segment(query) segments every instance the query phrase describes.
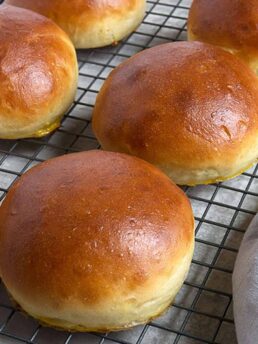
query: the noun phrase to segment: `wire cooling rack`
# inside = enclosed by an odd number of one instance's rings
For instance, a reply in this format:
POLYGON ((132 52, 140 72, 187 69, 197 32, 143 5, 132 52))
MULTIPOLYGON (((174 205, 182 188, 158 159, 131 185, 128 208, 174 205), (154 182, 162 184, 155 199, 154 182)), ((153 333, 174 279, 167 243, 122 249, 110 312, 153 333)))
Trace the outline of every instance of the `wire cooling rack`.
MULTIPOLYGON (((103 334, 72 334, 41 327, 36 321, 23 315, 14 309, 2 285, 0 285, 0 343, 57 344, 171 344, 221 343, 230 344, 236 343, 232 308, 231 274, 238 249, 245 230, 258 209, 258 165, 239 177, 224 183, 184 189, 192 201, 196 222, 196 245, 194 257, 188 277, 174 303, 165 315, 145 326, 139 326, 129 331, 103 334)), ((14 141, 0 141, 0 202, 2 201, 14 181, 31 167, 49 158, 76 151, 100 148, 91 130, 91 113, 98 90, 112 69, 130 56, 148 47, 172 41, 186 39, 186 21, 191 0, 149 0, 147 13, 141 26, 126 40, 114 47, 87 51, 77 51, 80 71, 79 84, 76 100, 66 115, 60 128, 54 133, 42 139, 30 139, 14 141)))

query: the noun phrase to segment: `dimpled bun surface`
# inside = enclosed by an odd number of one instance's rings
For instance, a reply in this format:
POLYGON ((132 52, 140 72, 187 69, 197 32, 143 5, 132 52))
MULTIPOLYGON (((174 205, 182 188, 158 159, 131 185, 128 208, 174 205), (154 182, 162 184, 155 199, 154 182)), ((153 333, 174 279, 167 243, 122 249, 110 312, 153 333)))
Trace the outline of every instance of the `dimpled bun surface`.
POLYGON ((9 192, 0 209, 0 268, 2 280, 11 296, 26 312, 49 326, 71 330, 86 331, 105 331, 122 329, 146 322, 163 312, 170 304, 184 281, 192 258, 194 242, 193 217, 190 204, 184 193, 159 170, 140 159, 117 153, 98 151, 90 151, 68 155, 50 160, 35 167, 24 175, 20 179, 9 192))
POLYGON ((112 72, 104 84, 98 96, 93 116, 93 125, 94 131, 103 148, 107 150, 123 152, 140 157, 161 168, 175 183, 191 185, 211 183, 224 180, 240 174, 257 160, 258 152, 258 81, 255 75, 241 60, 219 48, 207 44, 195 42, 182 42, 165 44, 139 53, 122 64, 112 72))
POLYGON ((76 48, 93 48, 100 47, 116 43, 135 30, 144 17, 146 5, 146 0, 56 0, 7 0, 6 2, 10 4, 30 9, 54 20, 69 36, 73 42, 76 48))
POLYGON ((76 91, 78 70, 75 50, 67 35, 55 24, 47 18, 30 11, 7 5, 0 5, 0 112, 0 139, 15 139, 27 137, 39 137, 47 134, 59 126, 61 118, 72 102, 76 91))
POLYGON ((189 40, 198 40, 216 45, 235 54, 241 58, 258 74, 258 0, 194 0, 189 14, 188 27, 188 34, 189 40))

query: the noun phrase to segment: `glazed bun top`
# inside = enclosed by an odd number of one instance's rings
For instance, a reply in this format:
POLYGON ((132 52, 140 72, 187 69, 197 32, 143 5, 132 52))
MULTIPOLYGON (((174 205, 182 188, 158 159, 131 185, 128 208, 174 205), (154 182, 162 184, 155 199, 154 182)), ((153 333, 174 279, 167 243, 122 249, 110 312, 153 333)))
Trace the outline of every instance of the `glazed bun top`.
POLYGON ((258 0, 214 0, 210 1, 204 0, 194 0, 189 14, 188 27, 188 32, 190 40, 199 40, 219 46, 229 50, 245 60, 252 67, 258 71, 258 0))
MULTIPOLYGON (((131 307, 130 295, 134 295, 136 301, 143 305, 145 300, 154 298, 158 288, 169 280, 173 269, 177 269, 193 249, 193 218, 190 204, 184 193, 156 168, 140 159, 117 153, 97 151, 90 151, 63 156, 38 165, 22 176, 9 192, 0 209, 0 233, 1 239, 0 262, 1 274, 5 283, 14 299, 22 303, 30 314, 46 314, 50 318, 58 313, 59 319, 65 318, 67 312, 71 315, 73 310, 82 310, 87 318, 94 311, 106 316, 106 325, 119 322, 119 319, 109 319, 116 311, 110 307, 119 300, 131 307)), ((122 314, 126 318, 126 305, 122 314)), ((182 265, 183 272, 186 267, 182 265)))
POLYGON ((77 62, 74 47, 66 34, 55 24, 50 20, 34 12, 7 5, 0 5, 0 86, 1 90, 0 97, 0 138, 18 138, 32 136, 41 136, 40 131, 46 130, 58 121, 72 101, 76 90, 77 80, 77 62))
POLYGON ((217 47, 208 44, 196 42, 179 42, 161 45, 141 52, 123 63, 111 72, 98 95, 93 116, 93 130, 104 149, 132 154, 148 161, 160 167, 178 184, 193 184, 218 180, 231 177, 249 166, 258 156, 258 79, 242 61, 231 54, 217 47))

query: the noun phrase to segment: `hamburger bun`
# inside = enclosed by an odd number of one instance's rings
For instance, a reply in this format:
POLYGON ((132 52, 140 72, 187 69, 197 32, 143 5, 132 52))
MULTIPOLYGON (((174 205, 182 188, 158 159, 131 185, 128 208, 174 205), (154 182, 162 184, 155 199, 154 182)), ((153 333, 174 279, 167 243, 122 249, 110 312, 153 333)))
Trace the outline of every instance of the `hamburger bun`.
POLYGON ((146 0, 68 0, 7 0, 6 3, 17 6, 29 9, 39 13, 53 20, 68 34, 76 48, 95 48, 117 43, 126 36, 136 29, 144 17, 146 5, 146 0))
POLYGON ((252 72, 240 59, 217 47, 199 42, 180 42, 166 44, 143 51, 118 66, 108 77, 98 95, 93 115, 93 129, 102 147, 106 150, 128 153, 148 161, 162 169, 175 183, 191 185, 213 183, 231 178, 241 173, 257 161, 258 153, 258 80, 252 72))
POLYGON ((22 177, 9 192, 0 209, 0 271, 2 280, 11 296, 24 311, 46 325, 68 330, 85 331, 107 331, 123 329, 148 321, 157 316, 169 306, 184 281, 192 258, 194 242, 193 216, 190 204, 185 194, 160 171, 148 163, 136 158, 117 153, 98 151, 90 151, 63 156, 47 161, 33 168, 22 177))
POLYGON ((236 55, 246 62, 255 73, 258 74, 258 0, 222 0, 214 0, 210 1, 204 0, 194 0, 189 14, 188 25, 188 34, 189 40, 197 40, 216 45, 236 55))
POLYGON ((61 118, 72 102, 76 91, 78 74, 76 54, 73 45, 67 36, 58 26, 48 19, 34 12, 7 5, 0 5, 0 89, 0 139, 13 139, 44 136, 59 126, 61 118))

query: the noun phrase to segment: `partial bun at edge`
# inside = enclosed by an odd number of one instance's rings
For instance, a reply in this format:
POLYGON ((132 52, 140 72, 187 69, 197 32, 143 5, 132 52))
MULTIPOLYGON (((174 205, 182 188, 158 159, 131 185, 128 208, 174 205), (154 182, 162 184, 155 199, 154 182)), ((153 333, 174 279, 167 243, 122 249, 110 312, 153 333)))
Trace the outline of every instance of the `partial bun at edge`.
POLYGON ((188 39, 191 41, 200 41, 213 44, 235 55, 241 59, 258 75, 258 48, 257 44, 258 40, 258 0, 252 0, 245 1, 237 0, 214 0, 210 1, 202 0, 194 0, 192 3, 188 20, 188 39))
POLYGON ((14 139, 44 136, 59 126, 62 117, 73 101, 77 89, 78 69, 75 50, 68 36, 55 24, 51 20, 31 11, 4 4, 0 6, 0 20, 1 24, 0 37, 1 52, 0 57, 0 139, 14 139))
POLYGON ((64 0, 6 0, 6 3, 33 10, 55 21, 69 36, 77 49, 97 48, 117 43, 136 29, 139 25, 144 17, 146 6, 146 0, 110 0, 102 1, 96 0, 92 1, 64 0))

